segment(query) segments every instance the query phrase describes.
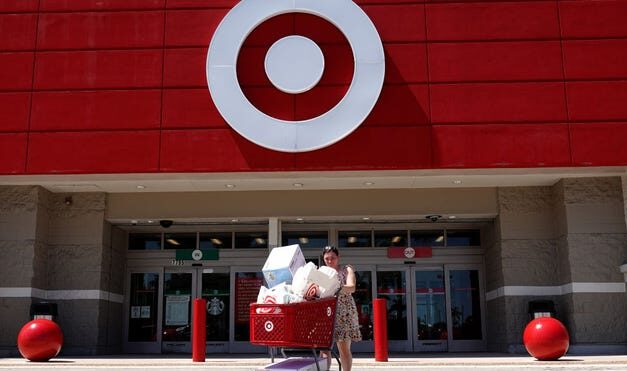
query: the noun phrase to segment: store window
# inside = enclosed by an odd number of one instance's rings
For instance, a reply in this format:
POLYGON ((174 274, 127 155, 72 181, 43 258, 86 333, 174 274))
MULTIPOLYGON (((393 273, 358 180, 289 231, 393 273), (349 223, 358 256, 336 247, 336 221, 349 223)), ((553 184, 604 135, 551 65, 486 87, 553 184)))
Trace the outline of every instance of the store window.
POLYGON ((197 233, 164 233, 164 249, 196 249, 197 237, 197 233))
POLYGON ((288 231, 282 233, 282 245, 285 246, 294 244, 298 244, 302 248, 319 248, 321 249, 329 244, 328 232, 324 231, 288 231))
POLYGON ((235 232, 235 248, 268 248, 268 232, 235 232))
POLYGON ((479 230, 447 230, 447 246, 453 246, 457 247, 462 246, 480 246, 480 234, 479 230))
POLYGON ((128 246, 129 250, 161 250, 161 233, 133 233, 129 235, 129 244, 128 246))
POLYGON ((374 231, 375 247, 407 247, 407 230, 399 230, 395 231, 374 231))
POLYGON ((372 235, 371 231, 340 231, 338 234, 338 247, 372 247, 372 235))
POLYGON ((436 247, 445 245, 444 230, 411 230, 410 234, 411 247, 436 247))
POLYGON ((200 233, 199 238, 199 248, 202 249, 216 248, 221 249, 231 249, 233 244, 232 232, 208 232, 206 233, 200 233))

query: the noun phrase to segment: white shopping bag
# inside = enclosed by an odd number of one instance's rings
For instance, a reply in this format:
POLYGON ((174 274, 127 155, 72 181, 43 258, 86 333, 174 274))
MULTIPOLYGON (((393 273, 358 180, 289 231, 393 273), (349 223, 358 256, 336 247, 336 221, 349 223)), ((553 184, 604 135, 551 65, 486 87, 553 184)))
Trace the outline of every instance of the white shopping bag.
MULTIPOLYGON (((292 290, 295 295, 299 295, 308 300, 333 296, 339 288, 339 282, 337 276, 337 272, 331 268, 320 271, 313 263, 309 262, 305 266, 298 269, 295 274, 292 284, 292 290)), ((324 269, 329 267, 320 267, 324 269)))
POLYGON ((291 285, 282 283, 268 290, 265 286, 261 286, 260 289, 257 300, 257 303, 262 304, 286 304, 298 302, 303 301, 299 296, 295 295, 292 291, 291 285))

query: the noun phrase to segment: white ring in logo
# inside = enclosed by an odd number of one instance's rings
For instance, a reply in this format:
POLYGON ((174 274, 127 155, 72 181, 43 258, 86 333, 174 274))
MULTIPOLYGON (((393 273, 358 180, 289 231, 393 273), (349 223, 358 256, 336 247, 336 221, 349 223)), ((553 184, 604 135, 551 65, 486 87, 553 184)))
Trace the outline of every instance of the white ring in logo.
POLYGON ((223 19, 214 34, 208 51, 206 67, 207 81, 212 98, 219 112, 231 127, 247 139, 265 148, 283 152, 302 152, 320 149, 335 143, 347 136, 361 124, 372 110, 379 96, 383 83, 385 71, 383 47, 377 31, 368 16, 351 0, 334 0, 330 1, 306 0, 283 1, 279 0, 241 0, 223 19), (306 13, 321 17, 336 26, 346 37, 353 51, 354 63, 353 79, 346 94, 335 107, 315 118, 299 121, 286 121, 273 118, 260 111, 248 101, 239 85, 236 68, 238 54, 248 35, 259 25, 271 17, 286 13, 306 13))
POLYGON ((264 327, 267 332, 271 332, 273 330, 273 326, 274 327, 272 322, 271 321, 267 321, 264 323, 264 327))

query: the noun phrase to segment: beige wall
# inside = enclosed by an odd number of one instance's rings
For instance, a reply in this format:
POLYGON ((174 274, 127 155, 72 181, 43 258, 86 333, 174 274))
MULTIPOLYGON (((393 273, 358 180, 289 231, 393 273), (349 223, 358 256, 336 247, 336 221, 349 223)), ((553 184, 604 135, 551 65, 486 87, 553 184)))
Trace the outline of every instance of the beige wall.
POLYGON ((121 301, 101 299, 111 293, 122 296, 125 250, 120 251, 111 244, 112 229, 105 221, 106 195, 102 193, 71 194, 71 201, 67 205, 67 194, 53 194, 40 187, 22 186, 0 187, 0 246, 3 256, 3 265, 7 268, 0 271, 0 287, 5 293, 1 299, 0 314, 4 320, 0 332, 0 354, 17 354, 16 340, 20 327, 30 320, 29 307, 32 302, 51 301, 58 304, 59 315, 57 320, 63 331, 65 339, 62 352, 70 354, 91 354, 106 353, 120 349, 121 339, 121 301))
MULTIPOLYGON (((521 286, 554 285, 556 280, 555 218, 554 217, 555 203, 554 190, 550 187, 510 187, 498 189, 497 195, 498 209, 498 216, 495 221, 495 245, 486 252, 487 292, 497 290, 506 286, 521 286)), ((495 351, 517 351, 516 347, 520 344, 522 331, 528 320, 528 301, 536 298, 504 295, 489 301, 487 306, 492 322, 488 328, 488 348, 495 351)))
MULTIPOLYGON (((559 236, 561 251, 560 256, 567 262, 568 268, 560 271, 560 281, 564 283, 571 282, 604 283, 620 283, 623 279, 619 267, 627 258, 627 229, 624 212, 625 207, 622 182, 619 177, 604 178, 564 179, 559 185, 564 195, 565 230, 559 236)), ((623 293, 592 293, 581 292, 564 295, 562 301, 566 324, 573 335, 571 341, 575 346, 586 347, 601 346, 605 344, 623 344, 627 351, 627 294, 623 293)))
POLYGON ((45 288, 47 277, 47 260, 45 256, 47 249, 48 218, 46 205, 48 193, 39 187, 31 186, 22 187, 0 187, 0 250, 2 254, 2 269, 0 269, 0 288, 10 289, 14 292, 16 297, 0 297, 0 317, 2 321, 0 328, 0 354, 14 354, 17 335, 20 329, 29 319, 30 297, 24 297, 25 293, 29 293, 30 288, 45 288))
POLYGON ((495 244, 486 251, 487 291, 492 291, 494 298, 488 299, 488 312, 499 319, 489 327, 489 346, 491 350, 523 352, 521 335, 528 320, 528 301, 536 299, 547 299, 555 301, 557 316, 572 333, 571 350, 585 352, 601 349, 622 351, 627 349, 627 296, 624 292, 612 292, 623 279, 618 266, 627 259, 627 230, 625 218, 625 206, 624 185, 618 177, 606 178, 573 178, 563 179, 552 187, 500 188, 498 192, 499 215, 495 222, 495 244))

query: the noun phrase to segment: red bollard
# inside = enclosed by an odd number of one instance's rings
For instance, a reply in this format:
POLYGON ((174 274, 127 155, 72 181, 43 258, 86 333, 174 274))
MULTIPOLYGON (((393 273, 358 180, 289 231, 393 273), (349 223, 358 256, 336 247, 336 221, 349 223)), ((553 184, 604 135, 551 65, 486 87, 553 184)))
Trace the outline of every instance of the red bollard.
POLYGON ((194 299, 193 304, 192 336, 192 356, 193 362, 205 362, 206 352, 206 300, 202 299, 194 299))
POLYGON ((377 298, 379 299, 374 299, 373 305, 374 323, 374 339, 375 361, 380 362, 388 362, 388 347, 387 324, 387 306, 386 299, 377 298))

